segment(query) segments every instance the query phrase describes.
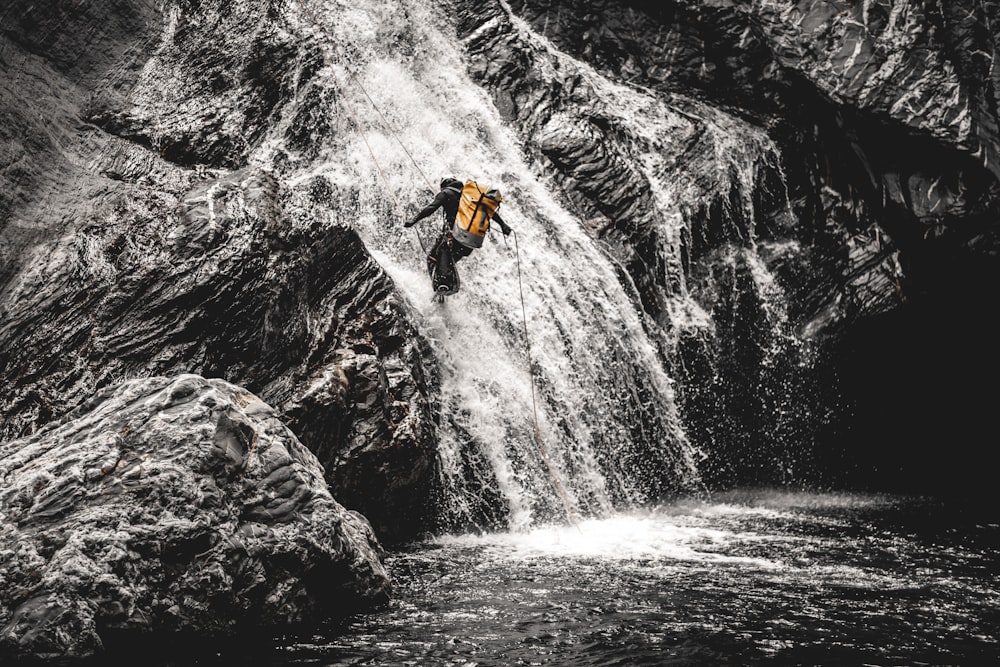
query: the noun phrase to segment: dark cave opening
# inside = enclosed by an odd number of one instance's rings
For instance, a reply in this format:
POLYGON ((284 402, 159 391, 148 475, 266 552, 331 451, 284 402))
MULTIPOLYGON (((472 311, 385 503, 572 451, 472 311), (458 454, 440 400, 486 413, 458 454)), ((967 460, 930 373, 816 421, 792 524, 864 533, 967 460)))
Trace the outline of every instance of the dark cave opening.
POLYGON ((937 495, 983 496, 992 493, 993 466, 987 463, 991 445, 996 442, 995 427, 997 398, 996 379, 1000 366, 1000 351, 997 347, 997 324, 993 316, 996 299, 984 290, 971 290, 963 297, 941 294, 914 306, 908 305, 852 328, 842 343, 838 371, 845 394, 853 400, 853 415, 842 424, 837 434, 849 485, 874 490, 937 495))

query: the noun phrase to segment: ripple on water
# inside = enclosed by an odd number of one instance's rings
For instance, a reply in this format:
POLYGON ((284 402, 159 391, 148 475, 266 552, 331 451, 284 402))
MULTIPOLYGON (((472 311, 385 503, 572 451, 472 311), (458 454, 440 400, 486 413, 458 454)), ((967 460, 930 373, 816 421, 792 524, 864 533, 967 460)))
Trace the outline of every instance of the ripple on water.
POLYGON ((926 500, 878 495, 745 491, 717 497, 710 501, 682 501, 651 510, 582 521, 579 526, 551 525, 515 532, 443 536, 390 554, 387 562, 397 583, 396 599, 387 611, 362 617, 330 631, 338 650, 325 652, 322 664, 525 665, 908 664, 981 664, 1000 660, 997 528, 994 521, 962 522, 942 515, 926 500))

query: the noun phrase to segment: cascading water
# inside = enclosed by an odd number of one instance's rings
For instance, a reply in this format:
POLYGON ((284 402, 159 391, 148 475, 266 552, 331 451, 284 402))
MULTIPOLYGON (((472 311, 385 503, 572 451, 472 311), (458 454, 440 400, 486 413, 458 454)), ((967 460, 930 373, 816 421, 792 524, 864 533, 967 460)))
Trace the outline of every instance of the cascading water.
POLYGON ((784 244, 791 261, 774 261, 784 246, 772 241, 797 224, 788 195, 778 147, 762 128, 683 94, 629 84, 563 52, 527 21, 517 18, 507 11, 473 29, 467 19, 465 46, 476 58, 487 59, 493 51, 518 53, 516 64, 478 66, 479 80, 501 102, 511 98, 522 143, 557 175, 555 179, 590 217, 586 224, 604 239, 645 312, 676 384, 679 412, 690 438, 711 455, 699 472, 712 471, 718 483, 790 481, 803 469, 796 459, 813 413, 813 390, 803 382, 811 363, 809 345, 795 331, 786 312, 786 299, 770 264, 794 264, 802 249, 784 244))
MULTIPOLYGON (((362 6, 306 5, 301 16, 325 57, 321 70, 301 97, 318 94, 331 105, 331 129, 313 136, 317 159, 291 156, 296 186, 324 177, 357 217, 350 221, 411 306, 420 332, 430 340, 441 369, 439 450, 447 525, 489 524, 517 528, 561 517, 560 485, 574 514, 597 515, 698 486, 695 456, 676 415, 670 377, 609 257, 584 231, 578 218, 556 204, 546 184, 524 157, 483 92, 464 75, 462 55, 445 32, 431 28, 445 23, 430 3, 367 2, 362 6), (505 194, 502 215, 515 229, 517 243, 503 242, 497 229, 483 247, 461 263, 462 291, 443 305, 434 304, 418 238, 401 224, 436 193, 436 181, 443 176, 469 177, 496 186, 505 194), (537 389, 537 413, 532 398, 532 376, 537 389)), ((256 156, 261 163, 272 160, 280 147, 269 141, 256 156)), ((437 214, 420 225, 428 238, 441 224, 437 214)))

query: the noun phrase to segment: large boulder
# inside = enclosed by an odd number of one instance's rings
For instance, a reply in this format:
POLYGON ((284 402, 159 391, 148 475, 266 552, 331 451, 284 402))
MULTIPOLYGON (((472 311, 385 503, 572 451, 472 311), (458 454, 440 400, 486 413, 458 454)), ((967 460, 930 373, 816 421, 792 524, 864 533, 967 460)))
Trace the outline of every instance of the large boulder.
POLYGON ((244 637, 256 632, 280 631, 383 602, 391 585, 381 562, 381 548, 365 518, 340 506, 329 493, 320 464, 264 402, 239 386, 190 374, 130 381, 97 395, 66 418, 33 435, 0 444, 0 652, 20 658, 84 657, 115 649, 115 643, 178 634, 215 639, 244 637))

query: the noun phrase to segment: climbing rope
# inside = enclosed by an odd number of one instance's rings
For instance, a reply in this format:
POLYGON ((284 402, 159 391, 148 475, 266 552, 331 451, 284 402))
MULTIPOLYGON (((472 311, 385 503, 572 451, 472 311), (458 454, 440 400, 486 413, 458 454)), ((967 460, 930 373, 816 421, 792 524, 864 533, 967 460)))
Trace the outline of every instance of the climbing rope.
MULTIPOLYGON (((348 111, 351 116, 379 174, 385 185, 385 189, 389 194, 395 204, 400 221, 406 218, 405 211, 399 201, 392 189, 388 179, 378 160, 372 147, 367 138, 364 130, 352 105, 347 99, 345 95, 341 95, 338 99, 343 100, 348 111)), ((417 233, 417 238, 423 252, 427 254, 428 252, 423 240, 419 233, 417 233)), ((374 103, 360 84, 352 74, 352 76, 374 107, 374 103)), ((390 134, 393 128, 389 127, 390 134)))
POLYGON ((533 417, 536 441, 543 461, 551 479, 562 501, 569 522, 579 529, 578 523, 574 517, 566 493, 557 476, 552 466, 542 439, 538 417, 536 391, 529 336, 528 334, 526 313, 521 275, 518 238, 516 231, 514 231, 515 249, 518 282, 522 313, 522 317, 531 391, 533 417))
MULTIPOLYGON (((353 106, 348 100, 346 95, 342 94, 337 99, 343 101, 361 137, 384 184, 396 208, 400 220, 406 219, 405 211, 392 189, 388 179, 380 164, 361 124, 353 106)), ((346 72, 362 91, 382 119, 390 133, 400 144, 404 151, 423 176, 423 173, 416 161, 399 139, 378 107, 349 67, 345 67, 346 72)), ((323 43, 324 59, 337 83, 338 89, 342 91, 346 90, 336 73, 328 44, 323 43)), ((306 5, 300 5, 315 31, 322 32, 320 24, 314 11, 306 5)), ((424 255, 429 253, 421 236, 418 231, 416 235, 424 255)), ((428 183, 433 187, 428 178, 428 183)))
POLYGON ((427 176, 405 145, 399 138, 398 133, 394 131, 392 126, 355 74, 348 68, 346 68, 349 76, 358 86, 380 117, 385 127, 397 142, 431 189, 434 190, 434 184, 427 176))

